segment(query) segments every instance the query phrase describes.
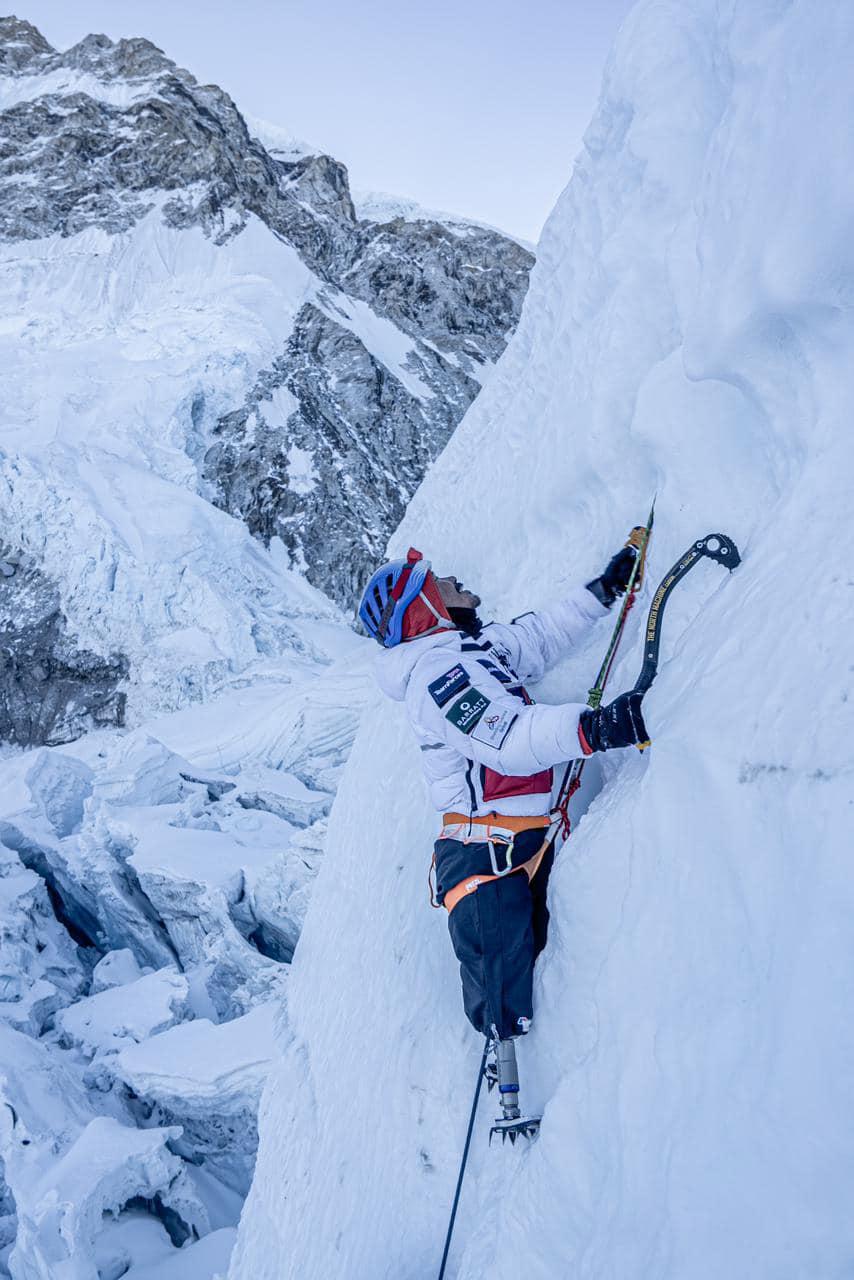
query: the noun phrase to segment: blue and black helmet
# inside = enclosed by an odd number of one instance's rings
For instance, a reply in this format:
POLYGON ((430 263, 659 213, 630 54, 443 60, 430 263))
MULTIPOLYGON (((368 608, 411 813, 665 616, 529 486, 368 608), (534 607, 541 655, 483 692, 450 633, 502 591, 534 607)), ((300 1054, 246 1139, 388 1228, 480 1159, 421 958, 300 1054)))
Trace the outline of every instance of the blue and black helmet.
POLYGON ((382 565, 371 577, 363 593, 358 612, 366 631, 384 647, 389 648, 399 644, 403 638, 404 617, 408 607, 421 593, 431 566, 415 548, 410 548, 406 559, 395 560, 382 565))

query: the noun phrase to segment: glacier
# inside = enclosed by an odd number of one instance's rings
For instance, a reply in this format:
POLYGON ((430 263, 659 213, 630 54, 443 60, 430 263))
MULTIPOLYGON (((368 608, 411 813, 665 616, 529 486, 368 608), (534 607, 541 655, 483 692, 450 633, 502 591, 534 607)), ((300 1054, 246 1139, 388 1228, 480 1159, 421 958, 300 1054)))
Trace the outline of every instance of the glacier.
MULTIPOLYGON (((608 760, 550 880, 550 943, 537 968, 534 1030, 519 1046, 524 1101, 544 1116, 536 1144, 487 1150, 488 1103, 482 1102, 448 1273, 455 1277, 701 1280, 846 1276, 853 1265, 852 1184, 854 885, 850 872, 854 723, 849 629, 853 582, 845 526, 854 470, 851 444, 854 250, 850 233, 854 173, 841 140, 854 112, 854 12, 844 0, 641 0, 623 25, 604 77, 600 102, 567 186, 544 230, 518 330, 491 377, 411 502, 391 552, 414 545, 482 592, 486 612, 509 617, 594 574, 659 494, 649 573, 654 581, 695 538, 722 528, 739 543, 744 561, 735 575, 698 568, 669 605, 660 674, 645 704, 653 749, 608 760)), ((442 918, 428 910, 426 879, 435 826, 401 710, 371 695, 330 816, 326 849, 288 981, 288 1042, 261 1100, 259 1157, 229 1271, 230 1279, 420 1280, 437 1272, 481 1046, 463 1018, 454 961, 442 918)), ((538 687, 543 701, 583 699, 607 640, 604 629, 538 687)), ((636 609, 611 688, 627 688, 640 668, 642 608, 636 609)))
POLYGON ((289 965, 323 855, 328 809, 368 691, 364 642, 340 625, 329 630, 336 660, 288 678, 272 664, 263 677, 245 687, 153 720, 136 731, 102 729, 63 746, 7 754, 0 775, 0 1273, 21 1280, 102 1280, 150 1268, 196 1280, 225 1268, 254 1166, 259 1095, 286 1033, 289 965))

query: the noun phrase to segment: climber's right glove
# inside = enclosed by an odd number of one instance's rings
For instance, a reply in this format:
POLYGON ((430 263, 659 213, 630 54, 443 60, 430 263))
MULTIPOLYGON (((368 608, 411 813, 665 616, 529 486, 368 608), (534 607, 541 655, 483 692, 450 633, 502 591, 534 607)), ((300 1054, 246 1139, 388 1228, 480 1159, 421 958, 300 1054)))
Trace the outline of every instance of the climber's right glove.
POLYGON ((649 742, 649 735, 643 719, 641 705, 644 693, 632 691, 620 695, 608 706, 585 710, 580 717, 578 734, 583 754, 587 754, 635 745, 642 746, 649 742))

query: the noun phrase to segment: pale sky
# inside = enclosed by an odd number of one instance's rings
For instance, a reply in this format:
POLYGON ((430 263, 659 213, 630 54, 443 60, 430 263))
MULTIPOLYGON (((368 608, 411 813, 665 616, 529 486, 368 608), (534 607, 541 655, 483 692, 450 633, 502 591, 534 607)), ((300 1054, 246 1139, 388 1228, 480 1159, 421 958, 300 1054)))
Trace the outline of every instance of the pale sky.
POLYGON ((601 74, 613 38, 633 0, 440 0, 226 0, 17 0, 16 15, 35 24, 55 47, 65 49, 90 32, 147 37, 201 81, 220 84, 244 112, 279 125, 346 163, 353 187, 410 197, 429 207, 474 217, 536 242, 543 221, 566 183, 598 96, 601 74))

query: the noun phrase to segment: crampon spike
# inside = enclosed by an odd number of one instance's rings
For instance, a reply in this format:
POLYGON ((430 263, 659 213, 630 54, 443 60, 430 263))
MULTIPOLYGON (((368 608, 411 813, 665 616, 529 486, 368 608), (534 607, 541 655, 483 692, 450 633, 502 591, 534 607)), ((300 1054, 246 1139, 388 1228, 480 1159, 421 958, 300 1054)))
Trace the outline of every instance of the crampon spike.
POLYGON ((490 1131, 489 1138, 490 1146, 494 1135, 500 1135, 503 1143, 509 1138, 511 1145, 515 1145, 517 1138, 522 1137, 532 1140, 538 1135, 541 1117, 524 1117, 513 1120, 496 1120, 490 1131))

